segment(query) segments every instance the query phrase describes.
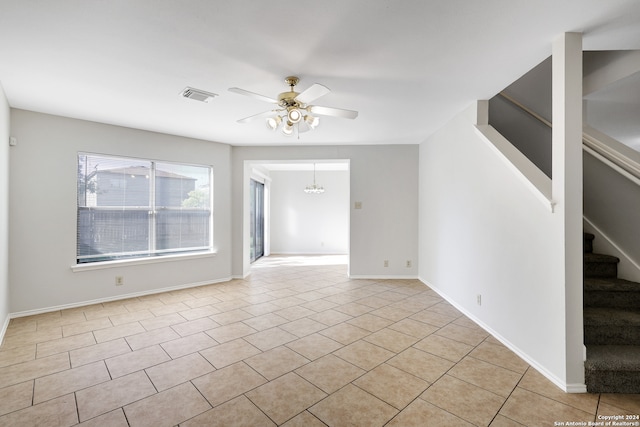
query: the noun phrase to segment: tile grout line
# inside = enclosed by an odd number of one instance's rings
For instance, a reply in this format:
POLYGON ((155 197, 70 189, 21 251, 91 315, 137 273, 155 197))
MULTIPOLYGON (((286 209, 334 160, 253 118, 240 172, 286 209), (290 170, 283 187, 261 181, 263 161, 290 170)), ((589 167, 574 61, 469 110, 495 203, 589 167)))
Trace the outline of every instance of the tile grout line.
POLYGON ((76 410, 76 414, 78 422, 79 424, 80 422, 79 406, 78 404, 76 391, 73 392, 73 393, 76 410))
MULTIPOLYGON (((471 352, 484 342, 486 341, 486 338, 479 343, 470 350, 456 362, 439 377, 424 391, 420 394, 422 394, 434 385, 441 379, 447 375, 456 365, 465 358, 469 356, 471 352)), ((471 424, 473 424, 471 421, 467 420, 456 414, 452 413, 446 409, 439 406, 436 403, 424 400, 428 403, 439 408, 444 411, 471 424)), ((491 391, 484 388, 468 382, 452 375, 449 376, 455 378, 460 381, 464 382, 472 386, 477 387, 488 392, 493 394, 501 398, 503 397, 491 391)), ((492 418, 491 423, 497 415, 508 399, 506 398, 496 413, 492 418)), ((440 330, 454 321, 451 321, 439 329, 440 330)), ((434 331, 431 335, 435 334, 437 331, 434 331)), ((415 398, 417 399, 420 398, 420 395, 415 398)))
MULTIPOLYGON (((530 365, 521 376, 520 378, 509 394, 509 395, 504 401, 492 419, 491 422, 492 423, 498 415, 502 415, 500 413, 502 409, 506 404, 511 397, 513 393, 519 386, 527 372, 531 369, 530 365)), ((511 418, 504 416, 507 418, 511 420, 511 418)), ((514 420, 513 420, 511 421, 518 422, 514 420)))

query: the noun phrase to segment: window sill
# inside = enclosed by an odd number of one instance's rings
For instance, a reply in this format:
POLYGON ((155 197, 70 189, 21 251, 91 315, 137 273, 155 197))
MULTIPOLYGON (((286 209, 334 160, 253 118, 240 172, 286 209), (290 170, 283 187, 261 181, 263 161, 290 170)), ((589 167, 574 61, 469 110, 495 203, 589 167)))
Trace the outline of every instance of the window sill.
POLYGON ((72 265, 70 269, 74 272, 78 272, 96 270, 118 267, 168 262, 175 261, 191 260, 196 259, 213 257, 217 256, 217 252, 211 251, 209 252, 205 252, 185 254, 160 256, 148 258, 143 258, 119 260, 107 261, 72 265))

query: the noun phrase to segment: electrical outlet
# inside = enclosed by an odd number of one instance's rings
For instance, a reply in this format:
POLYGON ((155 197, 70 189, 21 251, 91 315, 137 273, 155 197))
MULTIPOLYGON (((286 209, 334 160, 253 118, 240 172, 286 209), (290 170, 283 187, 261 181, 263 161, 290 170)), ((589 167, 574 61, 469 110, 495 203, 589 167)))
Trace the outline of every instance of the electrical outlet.
POLYGON ((389 262, 388 260, 384 260, 384 267, 389 267, 389 262))
POLYGON ((124 280, 123 276, 116 276, 115 279, 115 284, 116 286, 120 286, 124 284, 124 280))
POLYGON ((411 260, 407 260, 406 262, 406 266, 407 268, 411 268, 412 264, 412 261, 411 260))
POLYGON ((479 294, 477 296, 477 305, 480 306, 482 305, 482 296, 483 295, 479 294))

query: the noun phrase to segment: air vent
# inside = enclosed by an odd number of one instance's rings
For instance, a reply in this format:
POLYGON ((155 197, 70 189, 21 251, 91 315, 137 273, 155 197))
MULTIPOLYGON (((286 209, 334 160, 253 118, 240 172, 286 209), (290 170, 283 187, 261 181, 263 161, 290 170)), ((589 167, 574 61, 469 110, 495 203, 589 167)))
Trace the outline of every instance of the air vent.
POLYGON ((186 87, 182 92, 183 97, 203 102, 207 103, 213 98, 219 95, 216 94, 189 87, 186 87))

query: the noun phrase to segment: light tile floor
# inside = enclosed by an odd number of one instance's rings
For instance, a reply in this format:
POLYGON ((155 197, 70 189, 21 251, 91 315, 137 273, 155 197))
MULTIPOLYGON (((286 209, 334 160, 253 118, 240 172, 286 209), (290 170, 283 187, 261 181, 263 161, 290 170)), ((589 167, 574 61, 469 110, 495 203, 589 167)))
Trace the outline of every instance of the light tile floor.
POLYGON ((602 415, 640 415, 640 395, 565 394, 474 323, 417 280, 348 280, 342 257, 289 257, 268 257, 253 265, 251 277, 241 280, 55 312, 12 320, 0 350, 0 426, 155 426, 408 426, 553 426, 555 422, 594 422, 602 415))

